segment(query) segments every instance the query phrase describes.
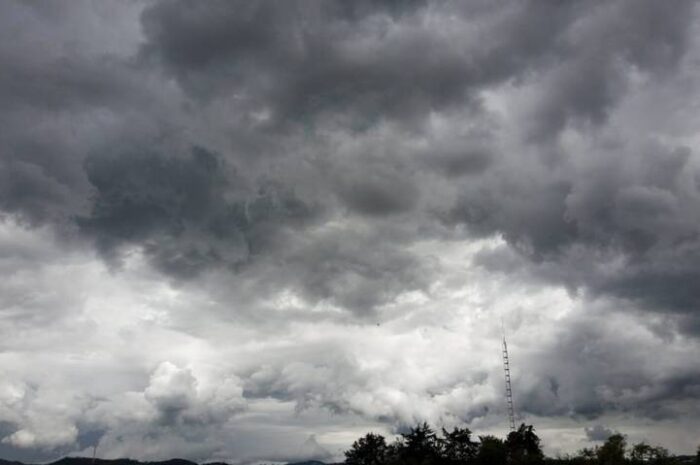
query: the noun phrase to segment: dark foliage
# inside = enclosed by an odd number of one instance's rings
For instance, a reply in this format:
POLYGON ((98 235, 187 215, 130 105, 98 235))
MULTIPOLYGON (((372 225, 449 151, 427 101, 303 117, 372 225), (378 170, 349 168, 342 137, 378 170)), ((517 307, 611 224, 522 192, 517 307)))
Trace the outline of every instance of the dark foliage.
POLYGON ((440 443, 436 434, 427 423, 423 424, 411 429, 409 432, 402 435, 402 439, 397 448, 398 456, 400 463, 410 465, 428 465, 438 463, 442 457, 440 443))
POLYGON ((505 443, 509 463, 518 464, 539 464, 543 462, 544 456, 540 444, 540 439, 535 433, 532 425, 521 424, 519 428, 509 434, 505 443))
POLYGON ((700 465, 700 446, 696 456, 671 456, 664 447, 649 445, 643 442, 628 447, 625 435, 617 433, 611 434, 602 445, 594 448, 585 448, 573 455, 555 458, 546 458, 543 453, 540 440, 532 425, 521 424, 518 429, 509 433, 505 440, 491 435, 480 436, 478 441, 472 441, 472 432, 467 428, 455 428, 451 431, 444 429, 438 435, 426 422, 415 427, 390 444, 380 434, 370 433, 357 440, 345 454, 347 465, 700 465))
POLYGON ((346 460, 345 464, 352 465, 381 465, 386 462, 387 450, 387 445, 384 437, 380 435, 372 433, 368 433, 367 435, 355 441, 350 449, 345 452, 346 460))
POLYGON ((454 428, 452 432, 447 431, 443 427, 442 432, 443 437, 440 439, 442 456, 443 460, 450 465, 470 462, 475 458, 479 449, 479 444, 471 440, 471 431, 467 428, 454 428))
MULTIPOLYGON (((672 456, 665 448, 641 442, 628 447, 625 435, 613 433, 600 447, 582 449, 575 454, 556 458, 548 458, 543 455, 540 441, 532 425, 521 424, 517 430, 510 433, 505 440, 491 435, 478 436, 478 441, 472 441, 472 432, 467 428, 455 428, 451 431, 442 428, 439 434, 425 422, 404 433, 392 443, 388 443, 381 434, 369 433, 355 441, 345 453, 346 465, 700 465, 700 445, 696 455, 672 456)), ((151 462, 142 462, 130 459, 103 460, 84 457, 66 457, 47 465, 197 465, 197 463, 182 459, 151 462)), ((20 462, 0 459, 0 465, 26 465, 20 462)), ((328 465, 322 462, 310 461, 287 465, 328 465)), ((228 465, 225 463, 209 463, 203 465, 228 465)))
POLYGON ((387 445, 385 438, 374 433, 370 433, 356 441, 346 453, 346 463, 350 465, 432 465, 436 464, 443 465, 477 464, 482 465, 502 465, 507 463, 513 465, 542 463, 543 457, 539 439, 531 426, 522 425, 516 432, 511 433, 507 441, 491 436, 481 436, 478 442, 472 440, 471 431, 466 428, 454 428, 451 432, 443 428, 439 436, 426 422, 411 429, 391 445, 387 445))
POLYGON ((492 465, 505 464, 507 461, 507 450, 504 441, 494 436, 486 435, 488 436, 480 436, 480 443, 476 459, 476 464, 481 465, 492 465))

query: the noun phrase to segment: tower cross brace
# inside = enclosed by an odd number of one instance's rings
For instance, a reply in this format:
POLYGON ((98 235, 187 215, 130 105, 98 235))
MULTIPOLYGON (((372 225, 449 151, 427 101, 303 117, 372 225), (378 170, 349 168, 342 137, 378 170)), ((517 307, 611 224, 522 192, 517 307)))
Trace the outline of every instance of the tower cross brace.
POLYGON ((511 379, 507 344, 504 331, 502 343, 503 349, 503 364, 505 379, 506 400, 510 431, 515 431, 515 417, 513 401, 511 379))

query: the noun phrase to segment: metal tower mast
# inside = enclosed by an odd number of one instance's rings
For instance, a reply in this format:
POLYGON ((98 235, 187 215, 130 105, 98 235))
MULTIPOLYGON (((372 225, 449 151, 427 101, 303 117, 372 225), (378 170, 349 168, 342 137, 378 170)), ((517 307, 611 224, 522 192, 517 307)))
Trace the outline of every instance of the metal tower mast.
POLYGON ((505 329, 503 329, 503 337, 502 341, 503 349, 503 364, 505 379, 506 398, 510 430, 515 432, 515 417, 513 401, 509 360, 506 340, 505 333, 505 329))

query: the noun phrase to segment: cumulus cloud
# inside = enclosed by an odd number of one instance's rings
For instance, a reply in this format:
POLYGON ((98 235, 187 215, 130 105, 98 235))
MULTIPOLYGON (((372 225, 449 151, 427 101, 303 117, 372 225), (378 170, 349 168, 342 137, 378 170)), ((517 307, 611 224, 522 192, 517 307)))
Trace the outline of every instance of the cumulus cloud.
POLYGON ((587 438, 593 441, 605 441, 616 432, 601 425, 595 425, 592 427, 586 427, 585 431, 587 438))

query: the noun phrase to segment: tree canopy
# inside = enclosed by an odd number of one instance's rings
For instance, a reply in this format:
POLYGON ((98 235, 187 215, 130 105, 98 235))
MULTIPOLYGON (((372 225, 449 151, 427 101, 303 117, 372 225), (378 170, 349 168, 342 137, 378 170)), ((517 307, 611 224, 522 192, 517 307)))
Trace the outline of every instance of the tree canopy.
POLYGON ((602 445, 583 449, 573 455, 556 458, 546 458, 542 450, 541 441, 532 425, 521 424, 518 429, 509 433, 505 440, 492 435, 483 435, 474 440, 470 429, 457 427, 450 430, 443 428, 438 432, 424 422, 399 435, 391 444, 381 434, 369 433, 355 441, 349 450, 345 452, 346 464, 353 465, 558 465, 700 465, 700 445, 696 457, 691 456, 679 457, 673 456, 663 447, 650 445, 643 441, 628 447, 627 438, 619 433, 611 434, 602 445))

